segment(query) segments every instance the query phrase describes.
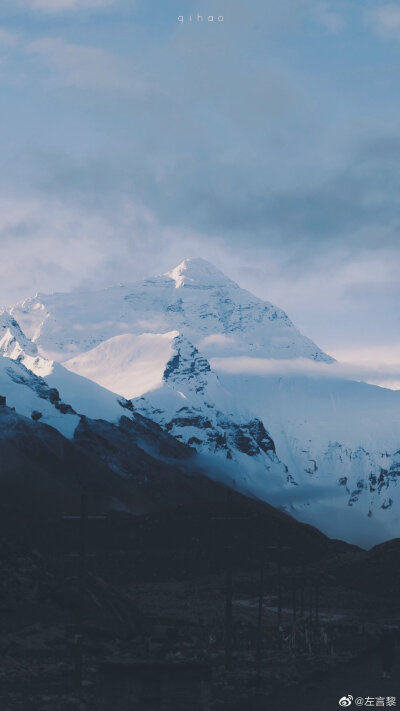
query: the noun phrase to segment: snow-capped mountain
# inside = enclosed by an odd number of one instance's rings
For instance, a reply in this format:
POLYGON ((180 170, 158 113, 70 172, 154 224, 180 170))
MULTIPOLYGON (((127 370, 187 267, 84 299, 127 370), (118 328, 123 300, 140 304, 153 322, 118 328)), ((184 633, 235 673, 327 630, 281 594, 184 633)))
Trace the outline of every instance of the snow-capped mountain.
POLYGON ((13 307, 8 314, 3 314, 0 349, 60 391, 60 396, 82 415, 89 386, 100 389, 92 393, 90 416, 116 421, 124 397, 131 402, 130 408, 156 422, 178 440, 199 450, 211 476, 232 482, 240 489, 280 506, 332 534, 355 541, 374 542, 400 534, 399 506, 400 392, 337 378, 330 369, 333 359, 300 333, 282 310, 244 290, 205 260, 187 260, 166 274, 131 285, 121 285, 97 292, 45 295, 39 294, 13 307), (285 372, 285 363, 305 358, 309 366, 309 376, 285 372), (279 374, 261 374, 259 363, 281 363, 279 374), (105 392, 112 398, 112 417, 100 403, 96 413, 96 398, 104 404, 105 392))
POLYGON ((266 431, 262 421, 244 406, 238 407, 230 393, 221 384, 217 375, 213 373, 207 359, 183 336, 175 336, 173 344, 173 352, 165 367, 162 385, 142 396, 132 400, 134 410, 157 422, 177 439, 205 454, 217 455, 218 461, 213 463, 219 477, 231 482, 237 480, 237 471, 240 467, 239 489, 266 497, 268 488, 293 484, 293 479, 276 455, 274 443, 266 431), (236 463, 235 468, 221 466, 227 461, 236 463))
POLYGON ((66 437, 72 437, 80 419, 80 415, 95 418, 103 418, 111 422, 117 422, 124 412, 124 399, 88 379, 69 371, 60 364, 40 356, 36 345, 26 337, 13 317, 3 312, 0 316, 0 357, 0 389, 0 395, 6 398, 7 404, 23 416, 39 420, 57 429, 66 437))
MULTIPOLYGON (((358 382, 320 375, 257 375, 247 370, 237 373, 217 372, 222 385, 227 388, 235 400, 245 399, 248 406, 262 422, 268 423, 268 431, 275 444, 277 453, 299 485, 298 496, 289 501, 296 507, 295 515, 303 520, 315 523, 330 535, 364 543, 399 535, 400 531, 400 457, 399 453, 400 425, 400 392, 358 382)), ((289 502, 278 493, 273 500, 276 504, 289 502)))
POLYGON ((26 357, 30 356, 37 357, 37 347, 30 339, 25 336, 16 320, 8 312, 2 312, 0 315, 0 351, 1 355, 15 359, 22 357, 26 357))
MULTIPOLYGON (((131 285, 121 285, 97 292, 44 295, 39 294, 12 308, 11 312, 25 333, 39 348, 42 355, 61 362, 85 352, 110 339, 125 334, 165 334, 172 331, 182 333, 209 357, 216 353, 251 353, 253 357, 292 358, 303 356, 317 361, 331 362, 332 358, 325 354, 310 340, 301 334, 282 310, 244 290, 209 263, 201 259, 186 260, 166 274, 131 285)), ((149 344, 150 351, 154 344, 149 344)))
POLYGON ((3 356, 0 360, 0 395, 6 398, 7 405, 15 409, 17 413, 35 421, 41 420, 57 429, 66 437, 72 437, 80 418, 70 405, 63 402, 58 391, 50 387, 47 382, 27 369, 22 363, 3 356))

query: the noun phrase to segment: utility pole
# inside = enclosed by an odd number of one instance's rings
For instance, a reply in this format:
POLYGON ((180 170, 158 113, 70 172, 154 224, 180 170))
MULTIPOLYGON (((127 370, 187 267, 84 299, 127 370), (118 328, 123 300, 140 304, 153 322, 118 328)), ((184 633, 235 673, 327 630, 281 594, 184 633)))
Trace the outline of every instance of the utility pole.
POLYGON ((80 514, 63 514, 61 519, 79 521, 78 571, 78 589, 76 627, 75 644, 75 683, 77 688, 81 688, 82 684, 83 666, 83 646, 85 626, 86 575, 87 547, 87 524, 88 520, 106 520, 107 515, 92 515, 88 516, 88 496, 86 487, 84 487, 81 496, 81 507, 80 514))
POLYGON ((263 612, 264 590, 264 560, 261 554, 259 577, 259 597, 258 610, 257 633, 256 660, 259 664, 261 660, 262 648, 262 634, 263 612))
POLYGON ((86 548, 87 544, 86 540, 87 532, 87 494, 85 490, 81 496, 80 532, 79 541, 79 563, 78 586, 78 634, 83 635, 84 623, 85 588, 86 584, 86 548))
POLYGON ((315 585, 315 618, 317 626, 319 625, 319 584, 318 577, 317 577, 315 585))
MULTIPOLYGON (((233 617, 232 612, 233 590, 232 552, 232 530, 230 524, 233 524, 234 522, 248 520, 249 516, 237 516, 230 515, 226 516, 218 516, 212 517, 212 521, 222 521, 228 524, 226 532, 227 538, 226 542, 225 593, 225 666, 227 670, 232 670, 233 635, 233 617)), ((228 504, 231 508, 232 496, 231 490, 228 495, 228 504)))
POLYGON ((311 577, 309 585, 309 611, 310 625, 312 625, 313 621, 313 582, 311 577))
POLYGON ((288 551, 292 550, 292 546, 268 546, 267 549, 277 551, 277 556, 276 560, 277 564, 277 619, 278 627, 282 626, 282 551, 288 551))
POLYGON ((79 541, 79 557, 78 580, 78 603, 77 626, 76 645, 75 649, 76 655, 75 665, 76 677, 76 685, 79 689, 82 683, 83 661, 84 620, 85 597, 86 585, 86 550, 87 520, 87 493, 85 489, 81 496, 80 532, 79 541))
POLYGON ((281 627, 282 623, 282 563, 280 555, 279 555, 277 563, 278 581, 278 596, 277 615, 278 627, 281 627))
POLYGON ((227 670, 232 670, 232 638, 233 634, 232 625, 232 604, 233 592, 232 569, 232 552, 230 543, 229 541, 226 553, 227 558, 226 563, 226 577, 225 584, 226 588, 225 615, 225 665, 227 670))
POLYGON ((293 576, 292 587, 292 605, 293 613, 292 615, 293 619, 293 623, 296 623, 297 615, 297 583, 296 578, 297 577, 293 576))

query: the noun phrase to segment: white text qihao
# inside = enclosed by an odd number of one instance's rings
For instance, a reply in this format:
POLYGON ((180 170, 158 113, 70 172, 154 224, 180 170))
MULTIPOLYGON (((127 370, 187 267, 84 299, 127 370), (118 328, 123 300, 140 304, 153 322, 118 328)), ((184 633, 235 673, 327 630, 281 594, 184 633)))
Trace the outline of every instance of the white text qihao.
POLYGON ((191 23, 202 23, 206 22, 211 23, 220 23, 224 22, 224 16, 220 15, 219 16, 213 15, 202 15, 199 14, 195 15, 185 15, 187 16, 182 15, 178 16, 178 21, 180 24, 191 23))

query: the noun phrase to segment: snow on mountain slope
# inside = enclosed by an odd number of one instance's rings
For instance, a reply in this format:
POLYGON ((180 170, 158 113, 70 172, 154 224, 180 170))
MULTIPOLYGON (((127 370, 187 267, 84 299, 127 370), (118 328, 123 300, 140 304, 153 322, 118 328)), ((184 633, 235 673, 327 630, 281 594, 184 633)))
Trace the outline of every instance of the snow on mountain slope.
MULTIPOLYGON (((317 361, 332 362, 331 358, 325 354, 311 341, 300 333, 282 310, 244 290, 209 263, 201 259, 188 259, 166 274, 131 285, 122 285, 94 292, 45 295, 39 294, 12 308, 11 312, 27 336, 36 343, 42 355, 62 362, 91 349, 107 340, 127 333, 137 335, 146 333, 163 334, 175 330, 182 333, 209 357, 217 350, 219 354, 250 353, 259 357, 292 358, 303 356, 317 361)), ((113 384, 111 390, 118 391, 113 384)))
POLYGON ((177 330, 163 334, 144 333, 140 335, 126 334, 110 338, 89 351, 64 362, 65 368, 81 375, 93 381, 130 399, 155 389, 161 386, 165 365, 173 354, 173 342, 178 334, 177 330))
POLYGON ((3 356, 0 360, 0 395, 5 396, 9 407, 13 407, 19 414, 29 418, 36 418, 55 428, 67 438, 72 438, 79 421, 79 417, 70 406, 63 403, 57 391, 49 386, 44 380, 30 371, 21 363, 3 356))
POLYGON ((5 356, 16 359, 22 355, 27 355, 35 357, 37 354, 37 347, 30 339, 25 336, 16 320, 8 313, 4 311, 0 313, 0 353, 5 356))
POLYGON ((251 410, 265 423, 275 444, 277 453, 305 493, 301 504, 299 498, 296 505, 296 515, 313 523, 332 535, 339 535, 339 529, 345 537, 364 542, 370 536, 371 542, 400 534, 400 391, 393 391, 359 382, 319 376, 289 375, 256 375, 246 372, 233 374, 225 372, 215 364, 221 384, 230 392, 236 401, 244 399, 251 410), (322 496, 315 502, 319 489, 322 496), (309 486, 315 487, 314 495, 309 486))
POLYGON ((56 387, 63 398, 68 400, 77 413, 93 419, 103 419, 116 424, 122 415, 127 413, 124 408, 123 401, 119 396, 107 389, 102 387, 95 382, 71 372, 58 363, 51 361, 51 371, 45 377, 46 382, 52 387, 56 387))
MULTIPOLYGON (((115 423, 126 412, 120 404, 120 397, 88 379, 69 371, 61 365, 38 355, 36 345, 27 338, 13 317, 3 312, 0 316, 0 356, 4 356, 6 362, 10 359, 15 361, 15 365, 5 363, 0 359, 3 374, 7 374, 0 383, 0 394, 9 395, 10 403, 20 414, 31 416, 32 392, 38 392, 42 394, 52 389, 58 391, 59 398, 78 414, 95 419, 104 419, 115 423), (11 382, 15 383, 16 381, 27 384, 28 388, 10 391, 11 382), (30 373, 37 377, 30 378, 30 373)), ((60 409, 56 413, 52 407, 46 413, 38 406, 37 410, 42 413, 43 418, 50 417, 49 423, 66 436, 72 436, 78 420, 74 419, 75 427, 72 426, 72 421, 65 422, 65 418, 60 417, 60 409)))
POLYGON ((272 487, 292 486, 296 483, 276 455, 274 443, 266 431, 262 422, 243 406, 238 405, 227 390, 222 387, 217 376, 211 370, 209 363, 187 339, 180 335, 174 338, 172 356, 166 365, 161 387, 141 397, 132 400, 134 411, 154 420, 177 439, 196 448, 200 453, 218 455, 217 475, 231 481, 235 479, 241 491, 255 493, 265 498, 272 487), (236 478, 239 466, 240 476, 236 478))

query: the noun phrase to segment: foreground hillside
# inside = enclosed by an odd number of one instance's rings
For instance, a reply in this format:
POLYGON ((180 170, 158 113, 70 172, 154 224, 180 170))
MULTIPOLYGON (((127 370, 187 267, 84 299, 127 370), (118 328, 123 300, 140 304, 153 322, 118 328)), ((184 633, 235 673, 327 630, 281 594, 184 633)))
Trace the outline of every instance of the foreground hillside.
POLYGON ((237 493, 198 472, 189 474, 187 467, 195 455, 148 421, 123 420, 118 427, 106 422, 81 421, 72 443, 48 426, 21 417, 2 407, 1 433, 7 420, 8 437, 2 438, 0 526, 1 608, 6 612, 1 633, 0 706, 8 711, 112 711, 130 711, 134 697, 141 711, 155 711, 157 704, 169 711, 203 709, 236 711, 278 702, 284 691, 310 677, 323 679, 375 647, 381 624, 400 621, 400 580, 397 574, 398 540, 367 551, 336 541, 264 503, 237 493), (82 549, 81 492, 85 483, 89 518, 86 523, 83 598, 80 594, 82 549), (171 682, 154 696, 140 676, 142 670, 150 670, 154 691, 165 668, 171 682), (76 686, 77 634, 83 634, 83 686, 76 686), (232 662, 227 666, 227 602, 232 597, 232 662), (259 636, 260 570, 264 575, 262 628, 259 636), (209 706, 200 706, 200 688, 207 688, 209 706), (289 643, 293 628, 297 631, 295 647, 289 643), (182 687, 182 676, 190 670, 189 681, 182 687), (261 666, 257 661, 259 638, 261 666))

